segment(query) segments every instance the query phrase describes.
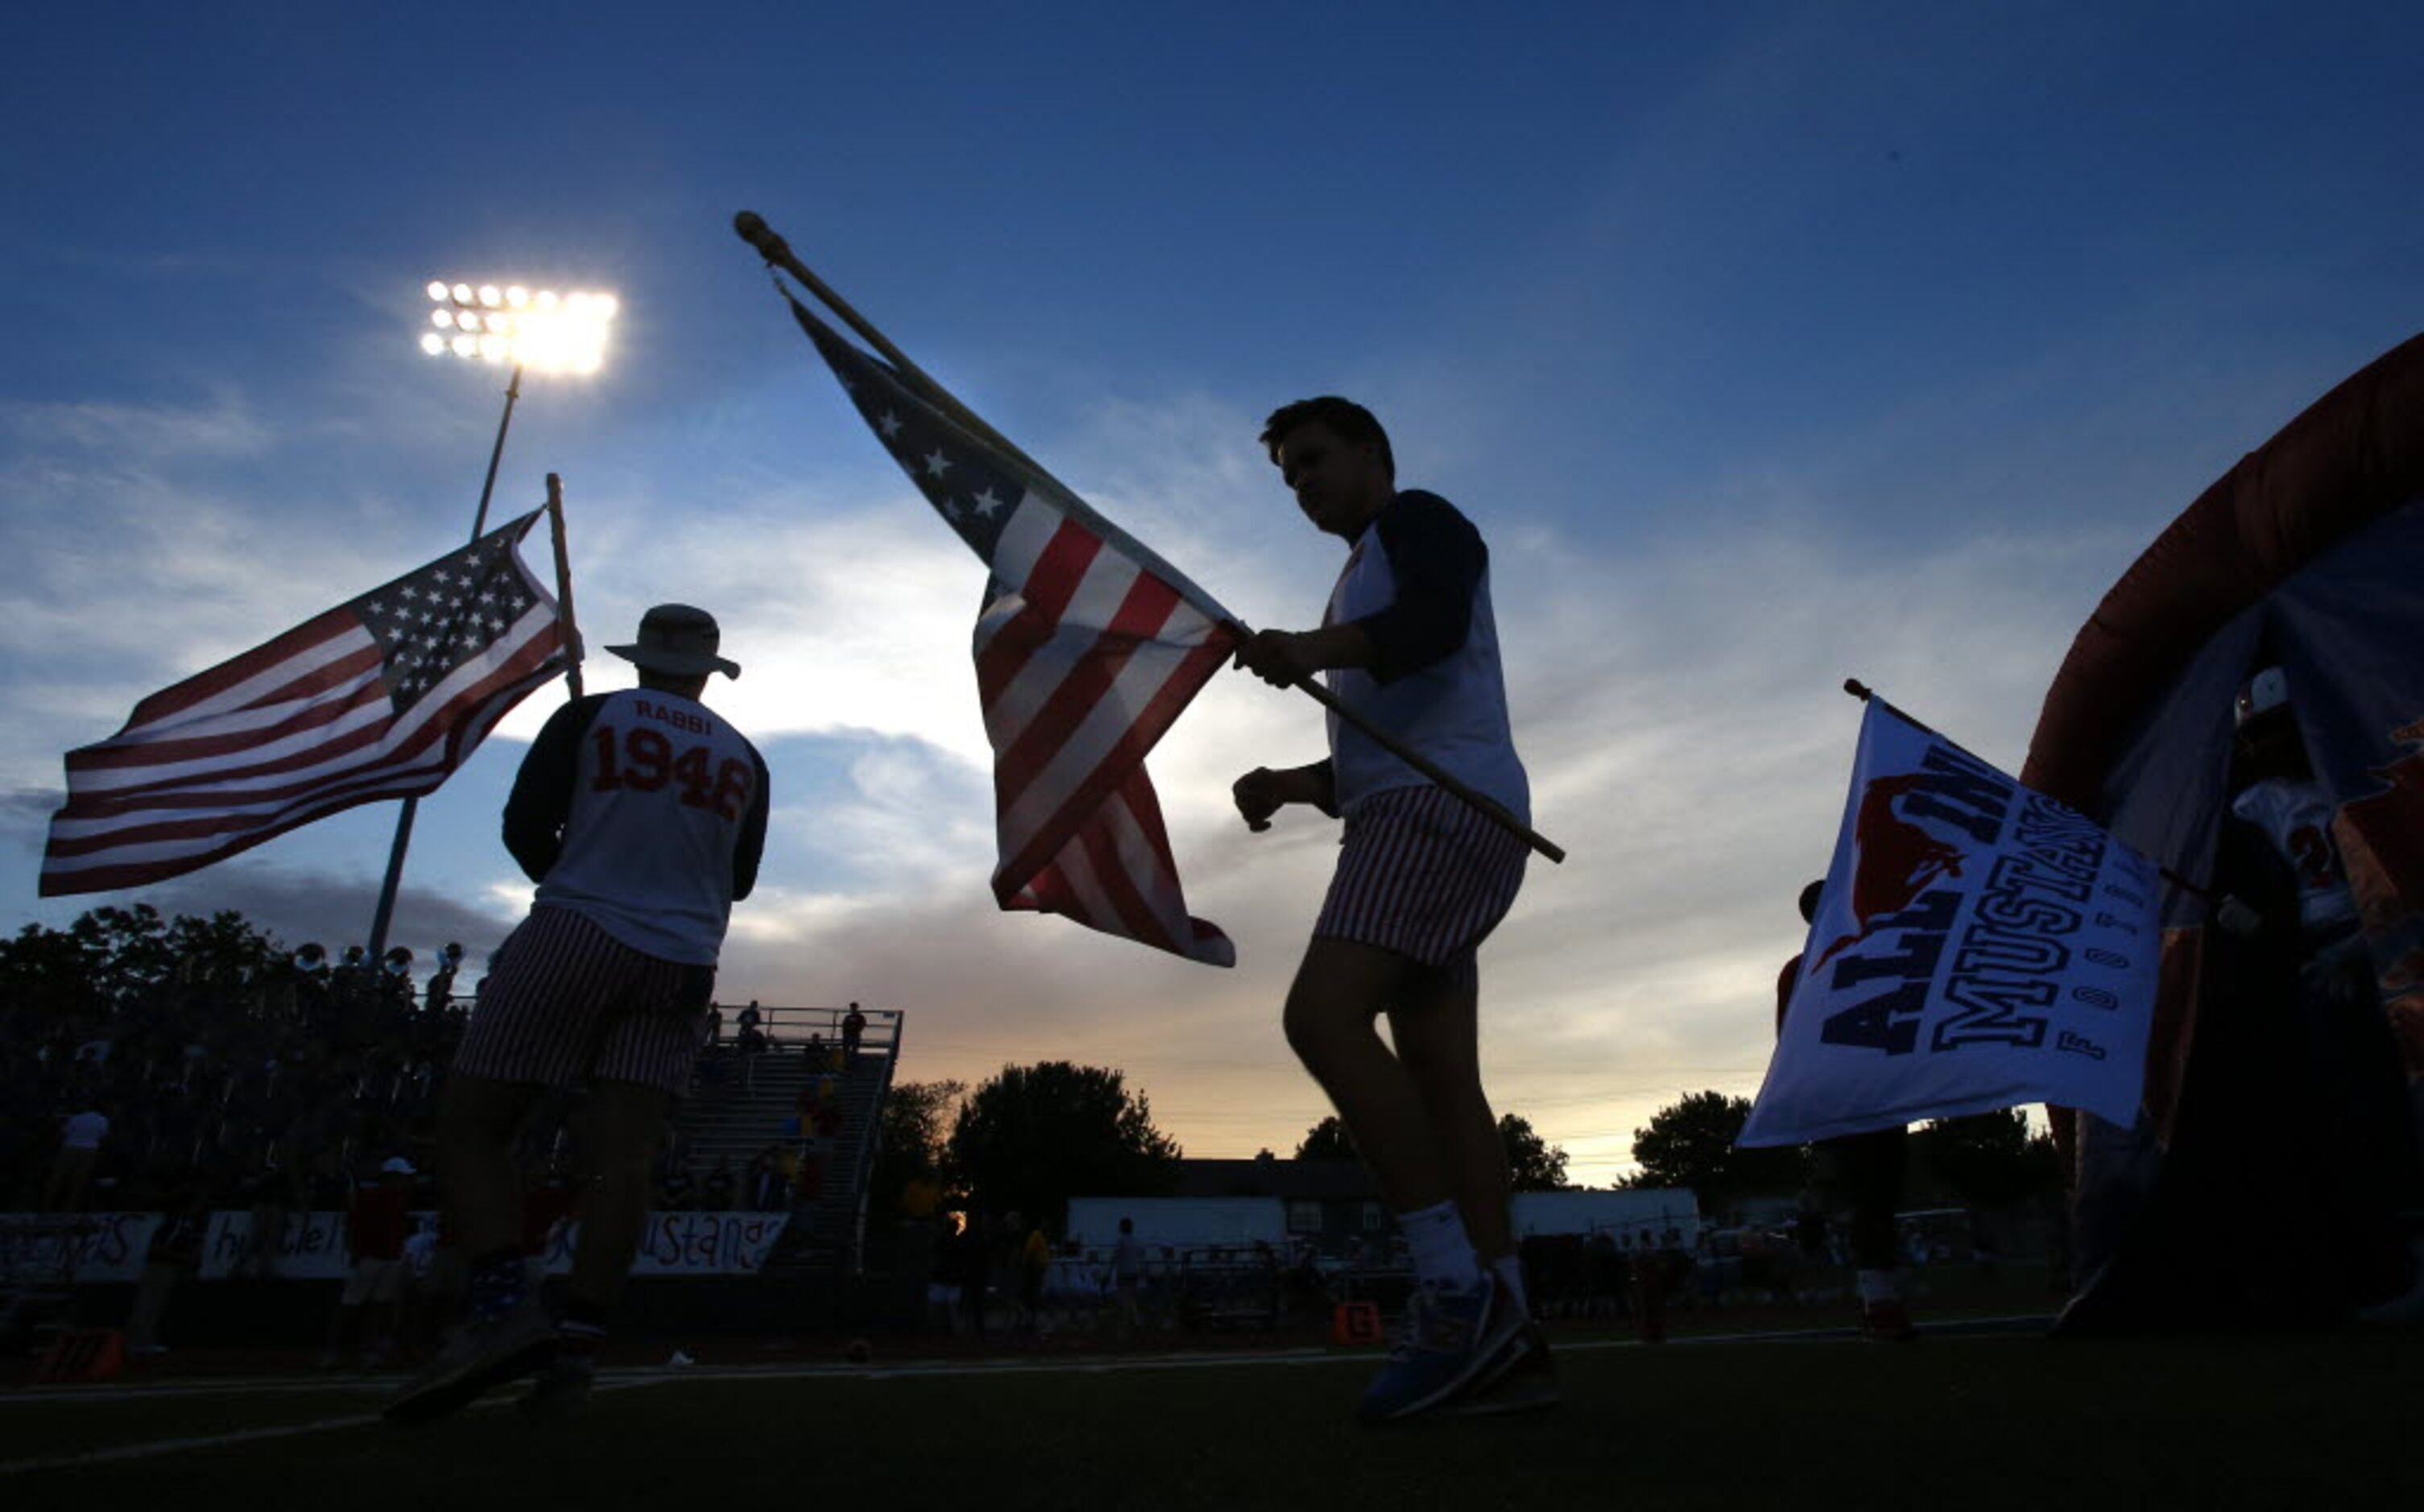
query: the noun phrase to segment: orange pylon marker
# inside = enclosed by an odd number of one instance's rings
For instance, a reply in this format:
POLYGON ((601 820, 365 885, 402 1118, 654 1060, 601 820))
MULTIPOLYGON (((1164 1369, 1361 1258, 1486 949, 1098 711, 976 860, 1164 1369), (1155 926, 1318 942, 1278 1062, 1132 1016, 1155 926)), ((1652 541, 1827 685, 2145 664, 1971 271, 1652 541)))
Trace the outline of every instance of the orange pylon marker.
POLYGON ((1378 1305, 1368 1300, 1340 1302, 1334 1307, 1332 1338, 1334 1344, 1360 1345, 1377 1345, 1384 1342, 1384 1332, 1378 1305))
POLYGON ((108 1380, 121 1374, 125 1359, 123 1332, 115 1329, 76 1329, 62 1330, 37 1365, 36 1379, 45 1383, 108 1380))

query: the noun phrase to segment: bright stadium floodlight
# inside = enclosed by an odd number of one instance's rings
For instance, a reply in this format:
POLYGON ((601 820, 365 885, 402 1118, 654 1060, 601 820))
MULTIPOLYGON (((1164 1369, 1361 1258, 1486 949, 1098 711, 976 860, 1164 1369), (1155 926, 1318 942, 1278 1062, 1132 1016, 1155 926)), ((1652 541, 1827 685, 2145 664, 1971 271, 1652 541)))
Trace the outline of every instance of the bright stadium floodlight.
POLYGON ((546 373, 594 374, 601 369, 609 331, 619 311, 619 299, 609 292, 577 291, 560 294, 554 290, 433 280, 426 288, 434 306, 430 323, 440 331, 461 331, 461 338, 420 342, 432 356, 453 355, 546 373))
MULTIPOLYGON (((619 300, 612 294, 582 290, 560 296, 555 291, 490 283, 450 282, 433 279, 424 288, 433 307, 417 344, 433 358, 449 356, 512 367, 505 400, 471 532, 475 543, 483 533, 504 444, 524 371, 593 374, 601 369, 609 328, 619 310, 619 300)), ((367 948, 375 960, 382 957, 418 802, 407 797, 403 804, 367 948)))

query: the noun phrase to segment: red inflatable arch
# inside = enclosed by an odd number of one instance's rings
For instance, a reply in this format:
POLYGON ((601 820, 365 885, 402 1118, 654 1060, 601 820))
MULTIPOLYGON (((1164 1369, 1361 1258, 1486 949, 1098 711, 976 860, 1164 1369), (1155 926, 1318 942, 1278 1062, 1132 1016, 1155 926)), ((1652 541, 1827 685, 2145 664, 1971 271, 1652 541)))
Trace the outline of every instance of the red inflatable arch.
POLYGON ((2305 1197, 2313 1233, 2353 1233, 2379 1195, 2416 1186, 2417 1130, 2424 1129, 2424 336, 2404 342, 2341 383, 2208 488, 2130 565, 2077 635, 2046 696, 2020 780, 2096 818, 2187 883, 2167 897, 2161 995, 2150 1040, 2143 1112, 2130 1129, 2049 1109, 2070 1167, 2078 1287, 2065 1326, 2114 1329, 2209 1324, 2230 1313, 2286 1312, 2322 1292, 2360 1305, 2361 1287, 2325 1269, 2323 1239, 2251 1249, 2235 1228, 2265 1161, 2283 1161, 2275 1187, 2339 1185, 2305 1197), (2382 1069, 2366 1090, 2375 1116, 2362 1136, 2301 1057, 2329 1026, 2294 990, 2256 989, 2234 943, 2203 928, 2214 893, 2251 872, 2230 849, 2231 695, 2258 660, 2284 667, 2315 778, 2336 808, 2332 830, 2380 982, 2384 1021, 2362 1064, 2382 1069))
POLYGON ((2120 744, 2172 677, 2221 626, 2259 599, 2316 554, 2384 514, 2424 495, 2424 335, 2395 348, 2325 394, 2262 447, 2244 457, 2176 518, 2107 594, 2073 643, 2047 694, 2021 776, 2022 783, 2091 814, 2098 811, 2101 788, 2120 744))

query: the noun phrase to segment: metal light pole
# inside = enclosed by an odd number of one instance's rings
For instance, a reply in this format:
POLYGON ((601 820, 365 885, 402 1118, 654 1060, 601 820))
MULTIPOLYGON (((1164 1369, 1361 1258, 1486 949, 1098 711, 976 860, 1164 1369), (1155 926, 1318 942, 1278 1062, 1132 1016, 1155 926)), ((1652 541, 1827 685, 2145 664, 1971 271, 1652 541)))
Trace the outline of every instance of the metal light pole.
MULTIPOLYGON (((469 539, 476 542, 483 533, 524 369, 589 374, 600 369, 608 328, 620 307, 612 294, 576 293, 560 297, 553 291, 432 281, 426 290, 433 304, 431 329, 420 339, 423 353, 512 366, 502 409, 469 539)), ((375 968, 384 956, 390 926, 417 811, 417 796, 404 799, 370 934, 368 955, 375 968)))

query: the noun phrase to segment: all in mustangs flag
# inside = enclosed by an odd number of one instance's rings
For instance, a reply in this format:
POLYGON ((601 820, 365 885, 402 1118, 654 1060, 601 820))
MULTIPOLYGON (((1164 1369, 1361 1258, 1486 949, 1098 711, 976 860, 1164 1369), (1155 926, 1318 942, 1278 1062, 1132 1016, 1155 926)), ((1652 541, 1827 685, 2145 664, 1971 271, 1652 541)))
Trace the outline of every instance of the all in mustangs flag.
POLYGON ((2158 868, 2078 813, 2030 789, 1873 698, 1868 707, 1842 832, 1767 1074, 1738 1143, 1778 1146, 2040 1102, 2083 1108, 2126 1126, 2137 1116, 2161 948, 2158 868))

